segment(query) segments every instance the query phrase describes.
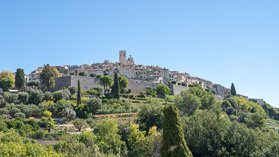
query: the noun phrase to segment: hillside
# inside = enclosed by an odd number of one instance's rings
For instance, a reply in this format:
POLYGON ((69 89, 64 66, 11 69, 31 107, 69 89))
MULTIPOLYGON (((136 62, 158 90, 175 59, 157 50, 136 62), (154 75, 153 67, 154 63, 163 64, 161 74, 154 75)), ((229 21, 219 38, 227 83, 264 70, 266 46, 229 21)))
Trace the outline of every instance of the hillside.
MULTIPOLYGON (((38 90, 22 91, 18 93, 14 93, 4 92, 0 99, 1 106, 0 111, 1 118, 0 123, 1 134, 0 139, 2 142, 0 152, 0 156, 10 155, 15 156, 27 156, 35 152, 33 149, 41 148, 36 152, 36 156, 119 156, 125 156, 129 157, 136 156, 160 156, 160 149, 164 116, 163 113, 165 106, 175 105, 179 110, 181 122, 185 139, 190 150, 194 156, 274 156, 278 155, 279 137, 279 121, 275 120, 279 114, 271 106, 267 104, 263 107, 258 104, 243 97, 236 96, 232 96, 225 99, 215 99, 215 95, 199 87, 192 87, 177 96, 169 96, 169 90, 167 85, 165 91, 160 88, 154 89, 148 89, 139 95, 126 94, 122 94, 120 99, 114 99, 112 93, 105 96, 100 90, 92 89, 85 91, 72 88, 51 92, 43 92, 38 90), (16 151, 19 145, 22 150, 16 151), (27 138, 29 142, 24 142, 27 138), (16 143, 18 140, 23 142, 16 143)), ((114 85, 110 88, 115 88, 114 85)))
POLYGON ((199 84, 194 84, 182 90, 176 96, 172 95, 171 85, 159 84, 153 88, 149 87, 143 90, 138 94, 133 93, 128 89, 129 79, 116 73, 113 78, 108 75, 98 76, 101 86, 87 89, 82 88, 82 80, 77 79, 77 86, 65 87, 59 91, 54 89, 57 70, 50 66, 45 66, 40 75, 41 83, 26 87, 23 70, 18 69, 14 80, 13 74, 6 72, 1 74, 2 78, 0 84, 4 91, 0 96, 0 156, 62 156, 99 157, 112 156, 135 157, 170 156, 180 154, 198 156, 274 156, 279 155, 279 131, 278 110, 262 101, 248 98, 236 94, 234 86, 228 96, 222 97, 211 90, 204 88, 199 84), (170 147, 174 151, 168 152, 165 147, 170 147), (172 148, 175 143, 179 146, 172 148))

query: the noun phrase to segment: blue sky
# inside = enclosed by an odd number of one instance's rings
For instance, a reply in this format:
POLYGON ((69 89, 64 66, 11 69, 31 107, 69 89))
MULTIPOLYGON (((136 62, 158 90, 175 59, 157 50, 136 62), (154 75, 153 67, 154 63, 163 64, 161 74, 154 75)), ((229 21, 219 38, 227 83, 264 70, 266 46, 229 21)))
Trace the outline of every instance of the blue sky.
POLYGON ((272 105, 279 107, 279 75, 278 71, 279 65, 279 8, 279 0, 235 0, 231 1, 217 0, 176 0, 172 1, 158 0, 98 0, 51 0, 47 1, 27 0, 0 0, 0 70, 14 70, 20 66, 29 72, 37 67, 47 63, 53 65, 76 64, 102 62, 106 59, 113 61, 118 60, 118 51, 124 49, 135 58, 137 63, 151 65, 156 65, 189 73, 229 87, 233 81, 239 93, 257 98, 263 98, 272 105))

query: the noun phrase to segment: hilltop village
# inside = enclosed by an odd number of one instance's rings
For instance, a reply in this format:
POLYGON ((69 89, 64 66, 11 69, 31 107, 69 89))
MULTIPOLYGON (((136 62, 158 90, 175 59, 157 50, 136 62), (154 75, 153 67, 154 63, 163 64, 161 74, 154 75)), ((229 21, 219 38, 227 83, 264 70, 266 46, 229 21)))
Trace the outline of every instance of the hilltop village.
MULTIPOLYGON (((81 80, 81 85, 84 90, 100 86, 96 77, 102 75, 109 75, 113 77, 115 71, 118 71, 119 75, 127 77, 129 81, 128 88, 134 94, 138 94, 144 90, 149 87, 153 88, 162 83, 167 85, 171 88, 173 96, 177 94, 191 86, 198 85, 205 89, 212 92, 221 97, 225 97, 230 94, 230 90, 218 84, 215 84, 210 81, 201 78, 190 76, 189 74, 176 71, 172 71, 168 69, 157 66, 147 66, 139 64, 136 64, 134 58, 131 56, 127 57, 126 51, 122 50, 119 53, 119 61, 115 63, 105 60, 104 63, 95 63, 90 65, 86 64, 77 66, 77 65, 71 66, 73 65, 54 66, 59 72, 59 76, 54 80, 56 81, 55 90, 63 89, 64 87, 77 86, 77 80, 81 80)), ((39 67, 26 77, 27 82, 37 81, 40 82, 40 75, 44 67, 39 67)))
POLYGON ((47 64, 38 68, 29 75, 25 75, 24 69, 18 68, 15 73, 6 71, 0 72, 0 142, 0 156, 28 156, 103 157, 163 157, 167 156, 182 157, 188 157, 188 155, 168 155, 168 150, 174 145, 187 147, 189 156, 250 156, 254 154, 267 154, 264 156, 278 156, 279 111, 261 99, 252 99, 238 94, 233 83, 230 89, 203 79, 157 66, 146 66, 137 64, 131 56, 127 57, 126 51, 121 50, 119 54, 119 61, 113 64, 109 61, 88 65, 72 66, 68 65, 60 66, 51 66, 47 64), (211 144, 206 141, 216 141, 211 144), (25 151, 14 152, 20 149, 25 151))

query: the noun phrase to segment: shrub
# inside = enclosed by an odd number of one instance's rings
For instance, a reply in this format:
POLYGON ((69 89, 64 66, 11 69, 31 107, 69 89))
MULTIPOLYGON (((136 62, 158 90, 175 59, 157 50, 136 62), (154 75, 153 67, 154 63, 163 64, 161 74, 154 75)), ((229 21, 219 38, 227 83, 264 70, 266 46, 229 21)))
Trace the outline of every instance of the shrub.
POLYGON ((62 115, 67 119, 65 120, 71 121, 69 120, 74 120, 76 116, 76 112, 74 110, 67 107, 66 107, 63 112, 62 115))
POLYGON ((0 108, 3 107, 7 106, 6 105, 6 102, 2 96, 0 94, 0 108))
POLYGON ((18 93, 18 99, 19 103, 27 104, 29 99, 29 94, 26 92, 22 92, 18 93))
POLYGON ((8 110, 10 115, 13 117, 15 117, 15 114, 21 112, 21 110, 17 108, 16 107, 14 104, 8 104, 7 107, 8 110))
POLYGON ((53 96, 51 92, 45 92, 44 95, 44 100, 47 101, 52 101, 53 100, 53 96))
POLYGON ((29 133, 29 137, 33 138, 34 139, 44 139, 44 138, 46 135, 46 131, 40 129, 40 130, 33 132, 29 133))
POLYGON ((29 99, 29 103, 38 105, 40 103, 43 101, 44 95, 41 91, 37 90, 32 90, 30 93, 29 99))
POLYGON ((27 116, 25 117, 41 117, 43 111, 37 106, 35 105, 23 105, 21 111, 23 113, 27 116))
POLYGON ((97 91, 93 89, 88 89, 90 90, 86 91, 86 93, 93 96, 98 94, 98 91, 97 91))
POLYGON ((21 112, 19 112, 15 114, 14 117, 16 118, 20 118, 24 119, 25 118, 25 114, 21 112))
POLYGON ((78 75, 81 76, 87 76, 87 74, 86 73, 82 71, 83 72, 79 72, 78 75))
POLYGON ((97 75, 95 73, 91 73, 90 76, 91 77, 96 77, 97 75))
POLYGON ((80 132, 85 126, 86 128, 86 123, 87 125, 86 121, 85 121, 81 119, 78 119, 74 121, 73 124, 76 129, 80 132))
POLYGON ((96 114, 96 113, 101 107, 102 103, 100 99, 96 98, 92 99, 90 99, 87 105, 88 111, 89 112, 94 113, 92 114, 96 114))
POLYGON ((66 100, 70 100, 71 96, 71 94, 69 90, 67 89, 61 91, 62 93, 62 98, 66 100))
POLYGON ((44 117, 50 118, 52 115, 53 114, 49 111, 44 111, 43 114, 44 117))
POLYGON ((0 120, 0 132, 3 131, 7 131, 8 129, 7 125, 4 121, 0 120))
POLYGON ((167 94, 168 95, 171 94, 170 88, 167 86, 163 84, 159 84, 161 85, 158 85, 156 89, 157 93, 157 96, 161 98, 165 98, 167 94))
POLYGON ((63 116, 60 114, 63 114, 64 109, 67 107, 71 108, 72 107, 71 102, 70 102, 66 100, 61 100, 47 107, 47 111, 48 110, 52 112, 54 117, 58 117, 63 116))
POLYGON ((236 113, 235 109, 233 107, 229 107, 225 109, 225 112, 230 116, 231 115, 235 115, 236 113))
POLYGON ((238 104, 236 100, 231 97, 231 98, 226 99, 230 102, 230 103, 233 108, 237 109, 238 108, 238 104))
POLYGON ((41 126, 40 127, 50 128, 53 128, 55 124, 54 120, 53 119, 49 117, 50 118, 44 117, 41 119, 42 120, 37 123, 41 126))
POLYGON ((3 95, 6 102, 11 103, 15 103, 17 101, 18 97, 18 95, 16 94, 5 92, 4 91, 3 95))
POLYGON ((145 92, 147 96, 156 97, 157 93, 155 89, 148 87, 147 87, 145 92))
POLYGON ((75 89, 77 88, 72 86, 67 89, 69 90, 71 95, 77 94, 76 93, 77 89, 75 89))
POLYGON ((97 87, 93 89, 97 91, 97 95, 95 96, 101 97, 104 93, 102 88, 98 87, 97 87))
POLYGON ((223 111, 227 110, 225 109, 231 107, 231 103, 227 100, 225 100, 222 104, 223 111))
POLYGON ((0 108, 0 115, 2 115, 9 114, 9 110, 6 108, 0 108))
POLYGON ((63 95, 61 91, 56 91, 58 92, 54 92, 53 95, 54 102, 56 102, 63 99, 63 95))

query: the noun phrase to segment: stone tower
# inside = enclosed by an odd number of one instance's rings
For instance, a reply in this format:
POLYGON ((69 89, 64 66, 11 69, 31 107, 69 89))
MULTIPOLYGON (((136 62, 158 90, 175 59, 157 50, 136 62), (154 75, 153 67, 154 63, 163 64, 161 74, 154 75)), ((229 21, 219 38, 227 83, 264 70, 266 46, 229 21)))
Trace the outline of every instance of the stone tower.
POLYGON ((124 65, 125 63, 126 65, 126 51, 122 50, 120 51, 119 52, 119 63, 124 65))

